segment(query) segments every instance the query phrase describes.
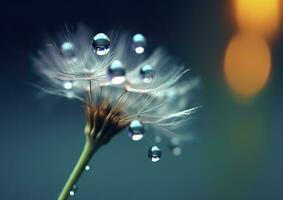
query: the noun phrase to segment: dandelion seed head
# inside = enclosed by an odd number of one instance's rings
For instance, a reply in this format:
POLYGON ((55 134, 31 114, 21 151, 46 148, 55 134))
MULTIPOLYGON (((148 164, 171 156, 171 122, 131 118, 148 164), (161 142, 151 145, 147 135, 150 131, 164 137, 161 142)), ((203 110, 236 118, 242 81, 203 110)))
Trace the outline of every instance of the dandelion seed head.
POLYGON ((143 60, 138 54, 144 53, 146 46, 146 38, 141 34, 135 34, 132 38, 122 34, 94 33, 84 26, 79 26, 76 32, 67 31, 62 40, 59 46, 55 43, 48 43, 45 48, 38 52, 38 56, 34 59, 34 63, 47 86, 43 90, 49 93, 83 101, 86 105, 87 124, 85 132, 92 136, 101 137, 105 144, 113 136, 119 131, 128 126, 133 140, 138 140, 142 138, 144 133, 144 127, 154 127, 170 138, 179 136, 179 132, 175 132, 198 108, 190 108, 186 97, 198 83, 190 81, 181 81, 184 75, 188 73, 188 69, 175 63, 172 58, 161 49, 157 49, 150 55, 145 55, 143 60), (137 128, 133 131, 131 127, 131 122, 140 122, 141 126, 132 128, 137 128), (108 136, 99 136, 104 130, 108 130, 108 136), (140 131, 138 135, 135 131, 140 131))

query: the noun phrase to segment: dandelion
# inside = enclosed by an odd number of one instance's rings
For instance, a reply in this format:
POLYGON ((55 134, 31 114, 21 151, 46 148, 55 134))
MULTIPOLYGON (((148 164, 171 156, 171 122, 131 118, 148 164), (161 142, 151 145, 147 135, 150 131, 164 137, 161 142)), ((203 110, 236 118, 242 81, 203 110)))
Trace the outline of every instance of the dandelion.
MULTIPOLYGON (((73 188, 77 183, 82 173, 97 150, 106 144, 116 135, 125 129, 132 140, 137 141, 148 135, 149 128, 157 128, 165 137, 182 139, 190 138, 190 135, 183 136, 177 131, 197 108, 184 109, 187 105, 186 96, 197 82, 193 81, 181 82, 182 78, 189 70, 182 66, 175 64, 169 56, 160 49, 155 50, 150 56, 146 56, 147 51, 145 37, 141 34, 137 34, 132 37, 121 35, 99 33, 93 34, 85 26, 79 26, 75 34, 67 32, 59 44, 53 43, 46 46, 33 61, 47 85, 42 89, 48 93, 82 101, 85 105, 86 123, 84 132, 86 140, 82 153, 75 167, 60 194, 58 199, 63 200, 74 194, 73 188)), ((161 150, 155 145, 148 149, 148 157, 154 162, 159 161, 161 157, 161 150)))

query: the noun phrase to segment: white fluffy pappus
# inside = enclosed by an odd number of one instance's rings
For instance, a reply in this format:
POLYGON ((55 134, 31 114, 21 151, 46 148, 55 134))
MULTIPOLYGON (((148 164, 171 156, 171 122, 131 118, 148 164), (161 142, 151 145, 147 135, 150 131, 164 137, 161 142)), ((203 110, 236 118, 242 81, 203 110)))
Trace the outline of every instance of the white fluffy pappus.
POLYGON ((190 93, 198 84, 198 79, 182 80, 183 76, 190 71, 183 66, 175 64, 172 59, 163 50, 159 49, 155 50, 150 56, 146 56, 147 52, 146 46, 144 53, 136 53, 132 48, 132 38, 122 34, 109 34, 110 43, 109 50, 105 55, 99 55, 93 50, 92 42, 94 35, 89 29, 82 25, 80 25, 75 33, 68 31, 60 40, 61 44, 51 43, 47 43, 46 48, 39 51, 38 56, 34 58, 34 64, 37 70, 47 84, 42 89, 49 93, 81 100, 95 109, 106 102, 110 109, 105 115, 104 125, 115 113, 115 120, 127 126, 132 121, 137 119, 145 125, 159 129, 169 137, 191 138, 191 136, 187 131, 185 135, 177 131, 191 115, 196 111, 197 107, 190 108, 187 99, 190 93), (119 61, 126 73, 113 78, 109 73, 109 69, 112 64, 119 61), (152 70, 150 76, 145 79, 146 74, 142 74, 142 68, 148 64, 147 70, 152 70), (116 78, 117 84, 112 80, 116 78), (114 110, 119 110, 119 112, 111 112, 114 110), (120 113, 118 117, 116 113, 120 113))

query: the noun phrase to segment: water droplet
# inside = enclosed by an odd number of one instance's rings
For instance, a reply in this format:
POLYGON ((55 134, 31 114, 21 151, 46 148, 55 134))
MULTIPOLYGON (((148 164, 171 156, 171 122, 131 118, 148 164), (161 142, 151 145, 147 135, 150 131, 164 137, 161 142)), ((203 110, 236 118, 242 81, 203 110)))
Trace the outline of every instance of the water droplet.
POLYGON ((154 142, 155 141, 157 143, 161 143, 161 139, 162 140, 160 136, 155 136, 154 142))
POLYGON ((132 46, 133 50, 138 54, 142 54, 144 51, 146 44, 146 39, 143 35, 138 33, 139 34, 135 34, 132 39, 132 43, 133 41, 132 46))
POLYGON ((151 160, 152 162, 156 162, 160 160, 161 156, 161 152, 159 148, 157 146, 153 146, 149 149, 148 154, 148 156, 151 160))
POLYGON ((93 49, 96 54, 101 56, 102 55, 106 55, 110 50, 110 40, 108 36, 105 34, 103 33, 100 33, 96 34, 93 38, 92 45, 93 49))
POLYGON ((71 196, 75 196, 76 193, 78 189, 77 185, 73 185, 72 189, 69 191, 69 195, 71 196))
POLYGON ((138 141, 142 139, 144 135, 144 127, 142 123, 138 120, 134 120, 130 123, 129 127, 129 131, 128 134, 130 138, 134 141, 138 141))
POLYGON ((154 68, 150 65, 145 65, 141 68, 140 73, 140 74, 142 78, 145 83, 150 83, 154 77, 155 73, 155 72, 154 68))
POLYGON ((182 151, 182 150, 179 145, 180 145, 180 138, 174 137, 173 139, 172 137, 169 147, 170 148, 172 153, 174 156, 178 156, 181 155, 182 151))
POLYGON ((173 146, 172 153, 174 156, 177 156, 181 155, 182 151, 182 150, 179 146, 175 146, 174 148, 173 146))
POLYGON ((126 80, 125 75, 126 73, 125 68, 122 63, 118 60, 115 60, 110 66, 108 70, 108 74, 111 80, 112 84, 121 84, 126 80))
POLYGON ((90 169, 90 165, 86 165, 85 167, 85 171, 89 171, 90 169))
POLYGON ((178 146, 180 143, 180 139, 177 137, 173 137, 171 140, 171 145, 176 146, 178 146))
POLYGON ((65 89, 69 90, 72 89, 73 85, 73 83, 71 81, 67 81, 63 83, 65 84, 63 85, 65 89))
POLYGON ((66 42, 64 42, 61 46, 61 52, 64 57, 68 59, 71 59, 75 57, 75 47, 73 43, 68 41, 66 42))

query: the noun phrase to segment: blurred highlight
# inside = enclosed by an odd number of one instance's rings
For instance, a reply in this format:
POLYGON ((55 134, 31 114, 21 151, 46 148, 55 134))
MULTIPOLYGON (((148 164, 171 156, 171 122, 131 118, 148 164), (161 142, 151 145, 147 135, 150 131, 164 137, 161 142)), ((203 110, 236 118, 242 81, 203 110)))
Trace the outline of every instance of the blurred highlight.
POLYGON ((279 27, 280 13, 280 0, 234 0, 235 8, 236 19, 240 30, 255 32, 260 33, 264 35, 271 35, 277 32, 279 27))
POLYGON ((248 98, 256 95, 263 89, 267 82, 271 71, 271 52, 266 39, 274 36, 279 31, 280 11, 280 0, 232 0, 235 12, 235 16, 239 31, 232 39, 228 45, 225 55, 224 67, 225 75, 228 84, 234 93, 239 97, 243 97, 248 98))
POLYGON ((253 34, 244 33, 240 33, 235 36, 230 42, 226 51, 225 59, 224 63, 225 67, 225 73, 226 79, 230 87, 234 92, 242 97, 250 97, 255 95, 263 88, 267 81, 270 73, 271 65, 271 54, 267 43, 260 37, 253 34))

